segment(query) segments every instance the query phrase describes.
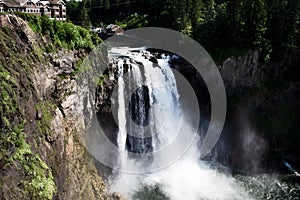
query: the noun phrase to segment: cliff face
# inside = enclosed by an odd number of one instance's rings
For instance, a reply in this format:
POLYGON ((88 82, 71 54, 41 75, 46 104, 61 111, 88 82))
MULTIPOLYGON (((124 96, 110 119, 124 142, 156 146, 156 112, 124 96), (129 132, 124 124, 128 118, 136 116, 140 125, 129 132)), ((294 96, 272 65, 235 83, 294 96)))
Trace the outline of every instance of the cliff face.
POLYGON ((282 56, 281 62, 269 64, 261 64, 259 60, 259 51, 255 50, 250 50, 246 55, 238 58, 227 58, 219 68, 223 78, 227 93, 228 105, 227 117, 224 130, 216 149, 218 160, 229 165, 238 172, 253 173, 263 171, 284 169, 283 164, 283 159, 289 162, 299 170, 299 160, 297 155, 300 140, 298 132, 299 130, 298 120, 300 119, 299 112, 299 97, 300 84, 298 79, 295 74, 296 66, 299 66, 299 52, 287 52, 287 54, 282 56))
MULTIPOLYGON (((244 173, 256 173, 284 169, 281 161, 286 160, 294 166, 298 168, 297 163, 300 163, 297 157, 300 139, 297 133, 299 129, 298 121, 299 119, 299 91, 300 87, 298 79, 290 75, 293 71, 293 67, 299 63, 299 58, 296 52, 287 54, 280 63, 262 64, 259 59, 260 55, 259 50, 249 50, 246 55, 236 58, 232 57, 227 59, 218 67, 225 85, 228 105, 225 125, 219 141, 207 159, 214 159, 231 168, 233 172, 244 173)), ((199 73, 183 58, 171 60, 171 67, 180 72, 190 83, 198 97, 201 114, 202 123, 204 130, 210 118, 210 99, 208 91, 204 82, 199 73)), ((113 60, 107 70, 105 76, 102 87, 98 87, 97 96, 99 107, 98 114, 100 119, 110 132, 111 140, 115 142, 117 130, 117 125, 113 123, 106 123, 114 121, 109 110, 110 105, 109 98, 114 87, 117 83, 117 76, 118 72, 117 61, 113 60)), ((151 62, 155 62, 155 58, 161 58, 162 53, 167 54, 169 53, 155 49, 147 49, 153 55, 151 62)), ((124 66, 125 72, 131 64, 124 66)), ((147 58, 148 53, 143 56, 147 58)))
POLYGON ((76 120, 73 115, 74 99, 78 99, 75 92, 77 88, 76 76, 82 58, 88 54, 84 51, 68 51, 54 46, 47 37, 42 37, 31 30, 26 22, 13 15, 0 15, 0 48, 1 104, 0 109, 1 117, 0 124, 1 128, 0 141, 0 199, 112 199, 107 192, 104 181, 98 174, 93 159, 85 149, 79 136, 76 120))

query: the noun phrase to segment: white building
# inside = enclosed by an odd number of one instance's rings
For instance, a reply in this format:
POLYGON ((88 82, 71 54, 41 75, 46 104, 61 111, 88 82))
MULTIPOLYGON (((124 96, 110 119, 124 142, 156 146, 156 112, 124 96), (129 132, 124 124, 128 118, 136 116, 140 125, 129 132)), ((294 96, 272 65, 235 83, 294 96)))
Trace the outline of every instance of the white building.
POLYGON ((60 20, 65 21, 66 19, 66 5, 64 1, 60 0, 40 0, 36 1, 30 0, 0 0, 0 12, 20 12, 32 14, 40 16, 45 15, 52 19, 60 20))

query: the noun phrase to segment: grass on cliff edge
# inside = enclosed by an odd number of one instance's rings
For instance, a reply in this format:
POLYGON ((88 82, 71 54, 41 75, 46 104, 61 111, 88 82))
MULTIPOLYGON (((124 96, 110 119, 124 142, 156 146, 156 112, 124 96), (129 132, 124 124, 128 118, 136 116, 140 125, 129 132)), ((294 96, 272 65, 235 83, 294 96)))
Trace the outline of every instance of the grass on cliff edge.
POLYGON ((18 16, 27 21, 29 25, 33 31, 46 36, 50 37, 54 44, 59 46, 70 50, 79 49, 84 49, 91 50, 95 48, 98 44, 103 41, 98 37, 97 33, 92 32, 82 27, 73 24, 69 22, 64 22, 50 19, 46 16, 41 16, 43 17, 22 13, 14 13, 18 16))

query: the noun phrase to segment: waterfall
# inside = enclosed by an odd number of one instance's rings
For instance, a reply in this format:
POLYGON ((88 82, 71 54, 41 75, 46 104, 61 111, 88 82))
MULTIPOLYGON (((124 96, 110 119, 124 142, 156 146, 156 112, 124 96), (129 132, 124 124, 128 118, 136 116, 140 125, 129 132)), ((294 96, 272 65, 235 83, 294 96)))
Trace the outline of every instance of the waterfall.
MULTIPOLYGON (((177 88, 175 76, 169 64, 170 56, 161 56, 161 59, 157 59, 157 63, 149 60, 153 55, 142 49, 139 51, 128 49, 124 51, 119 57, 118 66, 119 75, 118 82, 118 121, 119 129, 117 142, 120 151, 124 151, 136 156, 126 156, 122 162, 127 168, 139 170, 142 167, 146 173, 142 174, 135 174, 122 172, 122 166, 117 175, 112 177, 110 189, 111 192, 118 192, 130 199, 145 186, 151 186, 156 185, 169 199, 176 200, 188 199, 192 200, 201 199, 251 199, 235 180, 234 178, 230 176, 217 171, 199 159, 199 149, 197 141, 193 142, 188 151, 174 163, 161 169, 162 162, 171 155, 167 154, 159 157, 154 153, 171 145, 178 145, 173 148, 180 149, 180 143, 173 143, 176 137, 178 132, 184 130, 184 136, 181 140, 186 140, 194 135, 193 129, 189 126, 189 120, 184 114, 181 104, 181 98, 177 88), (123 72, 125 64, 128 68, 127 74, 123 72), (161 170, 152 171, 153 165, 161 170), (148 158, 149 152, 153 152, 152 157, 148 158), (131 116, 126 118, 126 112, 131 116), (129 102, 127 105, 126 98, 129 102)), ((112 51, 111 55, 119 55, 112 51)))
POLYGON ((126 118, 125 111, 126 113, 125 106, 124 86, 123 73, 124 73, 123 66, 124 62, 121 59, 118 63, 118 86, 119 86, 118 89, 118 115, 119 131, 117 140, 118 142, 119 148, 121 151, 125 151, 126 138, 127 134, 126 129, 126 118))

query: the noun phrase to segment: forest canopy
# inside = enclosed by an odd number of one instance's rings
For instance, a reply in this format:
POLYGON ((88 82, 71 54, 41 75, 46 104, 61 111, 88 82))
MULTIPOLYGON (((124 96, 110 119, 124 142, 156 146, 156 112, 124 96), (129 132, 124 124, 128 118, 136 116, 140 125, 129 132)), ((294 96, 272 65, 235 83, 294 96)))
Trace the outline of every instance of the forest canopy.
POLYGON ((206 48, 209 52, 220 54, 221 51, 224 56, 242 54, 246 49, 253 48, 257 48, 261 50, 262 60, 266 62, 278 61, 285 53, 299 48, 300 40, 300 0, 163 0, 84 0, 80 2, 71 1, 67 2, 68 10, 68 17, 73 23, 88 27, 89 25, 98 26, 113 23, 121 23, 126 29, 144 26, 152 26, 170 28, 188 34, 206 48))

